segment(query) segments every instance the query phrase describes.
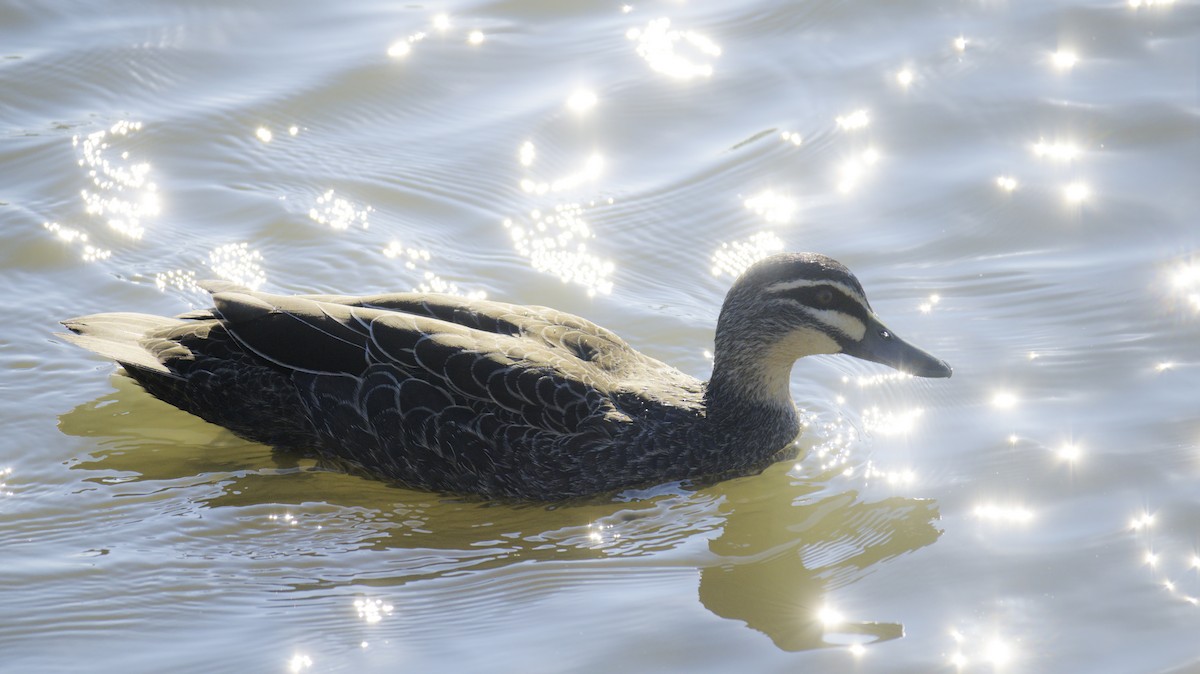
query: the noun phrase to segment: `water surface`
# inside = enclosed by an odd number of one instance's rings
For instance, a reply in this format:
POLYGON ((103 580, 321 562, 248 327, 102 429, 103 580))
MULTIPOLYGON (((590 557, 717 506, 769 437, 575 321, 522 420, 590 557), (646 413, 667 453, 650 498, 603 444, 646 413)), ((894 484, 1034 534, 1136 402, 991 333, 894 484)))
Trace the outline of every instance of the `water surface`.
POLYGON ((481 2, 128 2, 0 2, 0 268, 6 324, 0 336, 0 547, 4 668, 14 671, 557 671, 1200 672, 1200 420, 1196 391, 1200 378, 1200 9, 1192 2, 481 2), (606 325, 645 352, 705 378, 716 312, 734 274, 774 250, 823 251, 856 270, 879 314, 902 335, 955 365, 952 380, 914 380, 850 358, 809 358, 795 367, 792 391, 808 422, 799 458, 758 475, 691 490, 678 484, 558 506, 481 503, 389 487, 244 441, 147 396, 106 363, 53 337, 59 319, 111 309, 173 314, 206 304, 196 280, 222 277, 273 292, 371 293, 415 288, 559 307, 606 325))

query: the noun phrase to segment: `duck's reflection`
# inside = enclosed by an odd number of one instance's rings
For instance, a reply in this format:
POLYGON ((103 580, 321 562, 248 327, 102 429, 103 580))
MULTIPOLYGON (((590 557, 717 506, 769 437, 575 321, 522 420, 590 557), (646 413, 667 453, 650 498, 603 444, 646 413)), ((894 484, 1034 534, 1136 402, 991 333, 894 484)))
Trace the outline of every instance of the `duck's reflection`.
MULTIPOLYGON (((204 546, 203 555, 220 554, 212 546, 269 546, 303 553, 306 563, 287 572, 292 589, 309 592, 364 585, 411 589, 435 580, 499 573, 519 562, 587 570, 619 569, 621 573, 693 569, 699 572, 699 600, 713 614, 742 622, 769 637, 779 648, 791 651, 894 639, 904 634, 900 623, 855 622, 871 616, 851 615, 832 621, 827 594, 863 578, 874 565, 936 541, 937 505, 931 501, 897 497, 867 503, 856 492, 830 493, 826 484, 789 477, 786 465, 778 465, 760 476, 732 480, 693 491, 667 487, 605 500, 552 505, 500 504, 441 497, 321 469, 314 460, 248 443, 146 395, 124 377, 112 378, 118 390, 60 415, 60 428, 67 434, 96 438, 97 449, 74 466, 118 497, 131 492, 185 500, 198 511, 212 511, 214 520, 240 522, 242 531, 231 540, 227 530, 204 546), (336 557, 336 563, 314 565, 312 558, 336 557)), ((548 583, 537 592, 554 592, 557 583, 548 583)), ((230 550, 239 557, 253 552, 230 550)))

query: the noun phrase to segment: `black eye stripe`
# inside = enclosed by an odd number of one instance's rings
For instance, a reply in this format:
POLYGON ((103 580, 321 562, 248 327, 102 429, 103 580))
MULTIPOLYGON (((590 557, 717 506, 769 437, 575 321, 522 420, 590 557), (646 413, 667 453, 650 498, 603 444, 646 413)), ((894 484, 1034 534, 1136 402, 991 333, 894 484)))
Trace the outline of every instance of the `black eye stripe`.
POLYGON ((827 285, 815 285, 793 288, 777 293, 777 296, 795 301, 806 306, 822 310, 832 310, 847 314, 866 323, 868 316, 867 311, 859 301, 851 297, 843 291, 835 286, 827 285), (832 298, 827 302, 821 302, 821 295, 830 294, 832 298))

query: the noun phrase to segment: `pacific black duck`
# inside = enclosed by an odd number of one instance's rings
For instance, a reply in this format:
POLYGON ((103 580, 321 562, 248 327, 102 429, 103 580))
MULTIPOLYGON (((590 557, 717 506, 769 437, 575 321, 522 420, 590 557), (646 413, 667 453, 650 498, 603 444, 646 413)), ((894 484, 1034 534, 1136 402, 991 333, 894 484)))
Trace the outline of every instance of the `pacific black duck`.
POLYGON ((755 473, 790 454, 801 425, 788 388, 793 362, 807 355, 844 353, 924 377, 950 377, 948 364, 898 338, 876 318, 857 279, 845 266, 821 254, 777 254, 752 265, 729 290, 716 325, 713 376, 705 383, 635 350, 615 334, 584 319, 551 309, 420 292, 357 297, 324 295, 277 296, 222 282, 205 283, 215 307, 170 318, 134 313, 103 313, 64 321, 71 342, 116 361, 152 395, 251 440, 289 449, 309 450, 363 472, 415 488, 509 498, 552 500, 614 491, 633 486, 755 473))

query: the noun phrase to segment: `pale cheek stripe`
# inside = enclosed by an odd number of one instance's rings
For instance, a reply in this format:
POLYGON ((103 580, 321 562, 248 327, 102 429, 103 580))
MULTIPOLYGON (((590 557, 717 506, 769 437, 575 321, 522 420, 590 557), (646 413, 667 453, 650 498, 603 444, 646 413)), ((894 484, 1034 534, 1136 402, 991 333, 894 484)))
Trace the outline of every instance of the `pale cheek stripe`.
POLYGON ((866 334, 866 326, 864 322, 848 314, 834 310, 819 310, 806 307, 805 311, 817 321, 846 335, 854 341, 861 341, 866 334))

